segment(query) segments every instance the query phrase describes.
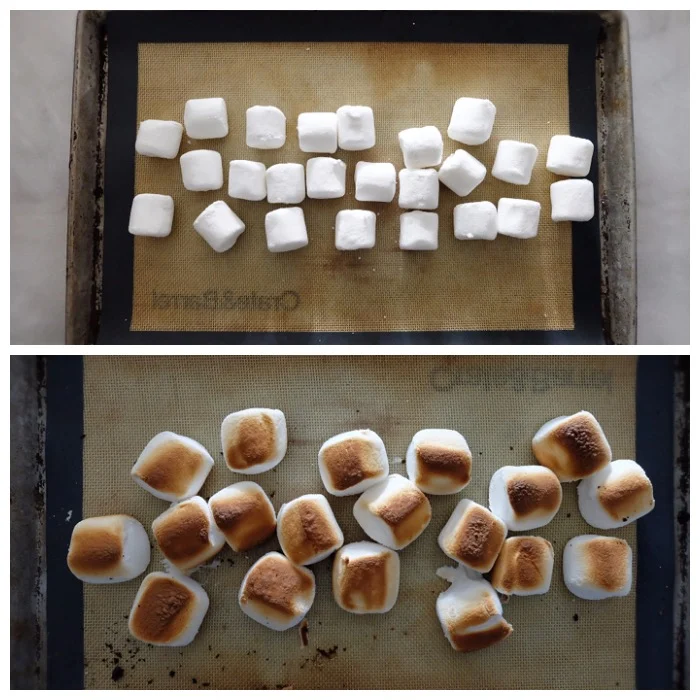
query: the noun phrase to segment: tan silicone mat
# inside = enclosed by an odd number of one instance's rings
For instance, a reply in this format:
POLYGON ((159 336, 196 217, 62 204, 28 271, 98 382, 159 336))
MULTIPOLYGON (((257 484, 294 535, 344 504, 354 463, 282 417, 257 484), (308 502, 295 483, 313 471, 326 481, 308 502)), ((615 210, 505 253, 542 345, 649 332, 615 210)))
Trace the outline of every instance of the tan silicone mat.
POLYGON ((221 43, 139 44, 137 119, 182 119, 186 99, 219 96, 226 98, 230 131, 225 139, 202 141, 183 140, 181 151, 208 148, 223 154, 225 186, 217 192, 189 193, 182 185, 179 161, 136 156, 135 191, 169 194, 176 200, 172 235, 161 239, 135 237, 132 331, 414 331, 447 330, 558 330, 574 328, 570 224, 551 222, 549 188, 555 177, 544 169, 550 136, 569 132, 568 45, 502 44, 333 43, 221 43), (296 125, 299 112, 334 111, 343 104, 367 104, 374 108, 378 144, 368 152, 336 152, 347 164, 347 193, 343 199, 303 201, 310 246, 292 253, 270 254, 265 245, 264 215, 278 206, 228 198, 228 163, 234 159, 303 163, 316 155, 299 152, 296 125), (400 252, 398 196, 391 204, 364 203, 354 200, 354 169, 358 160, 403 164, 397 134, 404 128, 434 124, 443 132, 446 155, 465 147, 488 167, 487 179, 469 197, 460 198, 441 185, 439 215, 439 250, 426 253, 400 252), (462 201, 496 201, 501 197, 534 199, 543 204, 538 237, 526 241, 500 236, 494 241, 457 241, 453 234, 453 207, 462 201), (466 147, 447 138, 446 131, 455 99, 463 95, 490 98, 499 109, 492 137, 484 146, 466 147), (222 198, 246 223, 246 230, 231 251, 216 254, 192 228, 192 222, 206 206, 222 198), (489 175, 498 142, 505 138, 533 142, 540 151, 530 186, 520 187, 501 182, 489 175), (254 104, 276 104, 287 115, 287 141, 284 148, 265 152, 245 146, 245 111, 254 104), (346 208, 371 209, 378 214, 376 247, 370 251, 340 252, 333 246, 335 214, 346 208))
MULTIPOLYGON (((425 427, 455 428, 467 436, 474 458, 472 481, 460 495, 431 498, 434 519, 419 539, 402 552, 400 594, 396 606, 386 615, 354 616, 338 608, 330 591, 331 558, 313 566, 319 589, 309 616, 309 645, 302 648, 298 631, 273 632, 246 617, 238 607, 236 594, 247 568, 263 553, 278 547, 275 539, 244 556, 225 548, 212 565, 194 574, 210 595, 211 606, 195 642, 183 649, 153 648, 130 639, 126 619, 140 582, 84 587, 85 688, 440 688, 632 688, 635 680, 635 595, 598 602, 578 600, 565 589, 561 575, 561 553, 567 539, 593 531, 578 514, 574 484, 564 484, 564 500, 557 518, 536 533, 553 541, 557 560, 549 594, 509 600, 504 612, 515 633, 500 645, 473 654, 458 654, 445 641, 434 611, 436 597, 447 585, 434 574, 437 568, 450 562, 437 547, 437 536, 459 498, 468 497, 486 504, 490 475, 501 466, 533 463, 529 442, 536 429, 549 418, 586 408, 595 414, 604 427, 616 458, 635 457, 635 359, 626 357, 564 358, 380 358, 85 357, 83 516, 129 513, 147 526, 168 506, 133 483, 128 471, 144 445, 157 431, 172 430, 202 442, 217 461, 200 494, 206 497, 240 478, 227 470, 220 455, 219 428, 225 414, 250 406, 278 407, 286 413, 289 436, 288 455, 276 469, 253 478, 268 491, 276 508, 305 492, 324 492, 315 457, 324 439, 345 430, 369 427, 379 432, 386 444, 392 472, 405 473, 402 458, 414 432, 425 427), (124 675, 114 682, 115 667, 124 675)), ((354 497, 328 497, 348 542, 365 539, 351 513, 354 497)), ((608 534, 623 536, 636 551, 635 525, 608 534)), ((160 570, 163 560, 155 548, 149 570, 160 570)))

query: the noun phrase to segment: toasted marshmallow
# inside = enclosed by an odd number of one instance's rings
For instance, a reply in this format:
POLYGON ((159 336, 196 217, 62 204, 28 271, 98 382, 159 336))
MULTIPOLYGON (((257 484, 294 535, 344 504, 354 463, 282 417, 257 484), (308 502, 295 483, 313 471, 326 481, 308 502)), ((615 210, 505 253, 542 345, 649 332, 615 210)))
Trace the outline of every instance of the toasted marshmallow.
POLYGON ((150 545, 148 535, 140 522, 127 515, 111 515, 84 519, 77 523, 72 532, 67 559, 68 567, 77 578, 87 583, 117 583, 130 580, 142 574, 150 563, 150 545))
POLYGON ((582 517, 593 527, 601 529, 611 529, 626 525, 649 513, 655 506, 652 484, 642 467, 632 460, 616 460, 601 470, 580 482, 578 488, 578 497, 579 507, 582 517))
POLYGON ((367 429, 346 432, 328 439, 322 446, 318 455, 319 469, 324 486, 329 493, 336 496, 346 496, 359 494, 385 479, 389 472, 388 458, 383 441, 375 432, 367 429))
POLYGON ((254 482, 246 481, 236 483, 217 492, 208 501, 215 523, 232 549, 237 552, 247 551, 267 540, 275 533, 276 521, 274 506, 261 486, 254 482))
POLYGON ((549 421, 538 430, 532 441, 533 452, 540 463, 553 471, 562 482, 568 482, 587 477, 608 465, 612 457, 610 446, 601 426, 592 414, 586 411, 581 411, 570 416, 562 416, 549 421))
POLYGON ((217 527, 207 502, 199 496, 174 504, 152 522, 153 534, 162 553, 171 564, 184 573, 191 571, 215 556, 223 547, 226 541, 224 535, 217 527))
POLYGON ((438 544, 445 554, 454 560, 471 568, 478 572, 485 573, 491 570, 500 552, 506 537, 507 529, 504 522, 484 507, 468 499, 463 499, 458 504, 438 537, 438 544))
POLYGON ((163 500, 172 502, 190 498, 198 493, 212 468, 214 461, 206 449, 196 441, 169 431, 158 433, 147 445, 130 471, 137 484, 153 495, 163 500))
POLYGON ((632 551, 628 543, 623 539, 594 535, 581 535, 569 540, 565 547, 563 557, 563 574, 566 587, 577 597, 588 600, 599 600, 611 597, 621 597, 629 594, 632 582, 632 551))
POLYGON ((131 609, 128 625, 130 635, 138 640, 157 646, 184 646, 192 642, 198 632, 209 606, 209 599, 205 591, 199 583, 182 575, 162 572, 154 572, 146 576, 142 582, 131 609))
POLYGON ((333 593, 336 603, 343 609, 354 614, 385 613, 392 609, 398 597, 400 572, 399 555, 394 551, 373 542, 362 541, 346 545, 336 552, 333 566, 332 579, 333 593))
POLYGON ((363 493, 353 506, 353 515, 364 531, 370 538, 394 550, 401 550, 415 540, 427 527, 433 515, 429 500, 411 481, 398 474, 392 474, 384 481, 372 487, 363 493))
POLYGON ((424 493, 436 495, 454 494, 460 491, 469 483, 471 476, 472 455, 465 438, 457 431, 445 429, 424 429, 415 434, 408 448, 406 459, 406 467, 408 476, 424 493))
POLYGON ((343 532, 340 528, 326 497, 317 492, 294 499, 281 507, 277 521, 277 538, 285 555, 292 563, 302 566, 313 564, 324 559, 343 545, 343 532))
POLYGON ((517 467, 511 466, 502 467, 493 474, 489 488, 489 509, 504 522, 509 530, 520 531, 533 529, 544 526, 551 521, 558 512, 562 499, 562 488, 558 478, 550 469, 538 465, 517 467))
POLYGON ((547 593, 550 588, 554 561, 554 552, 552 544, 544 538, 533 536, 517 536, 506 539, 491 574, 491 584, 498 592, 508 595, 518 595, 523 596, 543 594, 547 593))
POLYGON ((493 645, 507 638, 512 632, 512 627, 503 617, 502 605, 496 592, 490 584, 477 573, 469 570, 462 566, 454 567, 445 566, 439 569, 436 574, 453 584, 446 590, 439 594, 436 604, 436 612, 446 638, 455 650, 462 652, 476 651, 493 645))
POLYGON ((273 630, 282 631, 295 626, 306 616, 314 601, 316 589, 315 578, 311 570, 294 564, 279 552, 270 552, 259 559, 249 570, 244 578, 238 596, 239 604, 244 613, 256 621, 273 630))
POLYGON ((229 414, 222 422, 221 431, 222 448, 228 469, 237 473, 253 475, 267 471, 278 465, 285 456, 287 448, 287 433, 285 416, 283 412, 277 409, 251 408, 229 414))

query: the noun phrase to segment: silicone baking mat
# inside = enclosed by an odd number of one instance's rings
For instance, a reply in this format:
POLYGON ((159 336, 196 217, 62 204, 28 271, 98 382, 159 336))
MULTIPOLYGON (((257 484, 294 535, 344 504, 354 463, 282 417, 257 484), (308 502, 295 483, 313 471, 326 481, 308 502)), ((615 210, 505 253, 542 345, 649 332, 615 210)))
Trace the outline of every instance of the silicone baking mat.
MULTIPOLYGON (((470 332, 461 341, 498 339, 499 332, 514 333, 513 340, 566 342, 573 335, 595 343, 601 340, 598 218, 584 224, 553 223, 550 216, 549 185, 558 178, 544 169, 550 136, 566 132, 596 140, 594 60, 597 23, 570 18, 565 30, 545 14, 537 16, 550 31, 543 41, 534 30, 527 39, 508 21, 494 37, 473 31, 456 40, 446 25, 440 41, 430 37, 430 21, 414 22, 412 41, 401 32, 402 13, 388 13, 385 40, 352 35, 356 13, 327 13, 329 27, 347 18, 347 41, 332 40, 333 30, 316 37, 313 22, 303 25, 296 14, 290 15, 288 41, 261 41, 253 35, 237 40, 243 32, 238 24, 231 41, 221 41, 210 21, 182 32, 186 18, 165 13, 158 31, 139 13, 125 38, 124 14, 110 15, 110 89, 106 185, 103 332, 116 333, 114 322, 139 337, 199 339, 244 340, 304 335, 323 339, 371 334, 396 342, 417 333, 470 332), (216 95, 226 98, 230 132, 224 139, 197 141, 183 137, 182 152, 205 147, 222 153, 226 177, 230 159, 249 159, 266 163, 301 162, 317 155, 300 152, 295 128, 299 112, 333 111, 343 104, 368 104, 374 108, 378 143, 370 151, 335 153, 348 164, 345 198, 303 201, 310 246, 288 254, 269 254, 265 243, 264 216, 279 205, 230 199, 226 187, 214 192, 189 192, 182 185, 179 161, 127 156, 139 122, 145 119, 181 119, 186 99, 216 95), (411 126, 436 124, 445 138, 445 156, 464 146, 445 137, 454 100, 463 94, 489 97, 499 108, 492 138, 481 147, 465 147, 490 169, 499 140, 509 138, 533 142, 540 150, 530 186, 517 187, 488 176, 483 184, 464 199, 441 186, 439 250, 426 253, 405 252, 398 249, 399 217, 397 198, 390 204, 360 203, 354 199, 354 168, 359 159, 403 165, 397 133, 411 126), (497 201, 501 197, 532 198, 543 205, 538 237, 525 241, 500 236, 494 241, 457 241, 453 235, 452 209, 461 201, 497 201), (145 192, 169 194, 176 200, 173 232, 164 240, 129 236, 125 226, 132 195, 145 192), (246 223, 246 230, 231 251, 216 254, 191 226, 204 207, 219 199, 226 201, 246 223), (287 142, 282 149, 261 152, 245 146, 245 110, 253 104, 277 104, 287 115, 287 142), (377 212, 377 245, 370 251, 340 252, 334 246, 334 221, 339 209, 364 208, 377 212), (120 164, 110 161, 109 147, 118 143, 120 164)), ((461 13, 461 26, 470 26, 471 13, 461 13)), ((443 13, 428 14, 434 24, 443 13)))
MULTIPOLYGON (((82 480, 75 478, 81 501, 67 517, 54 505, 66 539, 52 551, 65 576, 65 550, 73 523, 80 518, 120 511, 135 516, 147 527, 167 505, 133 484, 128 471, 144 445, 157 431, 172 430, 199 440, 215 458, 216 463, 200 494, 206 497, 240 478, 225 469, 219 446, 219 423, 228 412, 254 405, 277 407, 286 412, 290 445, 284 461, 276 469, 253 478, 270 494, 275 507, 306 492, 324 492, 316 463, 317 450, 327 437, 352 428, 371 427, 385 439, 392 472, 405 473, 404 452, 414 432, 425 427, 452 427, 467 436, 474 458, 472 482, 459 495, 431 498, 434 519, 418 540, 401 552, 401 584, 398 604, 386 615, 353 616, 337 608, 330 591, 331 558, 313 566, 319 588, 309 616, 309 646, 302 647, 297 629, 277 634, 248 619, 239 609, 235 595, 247 569, 260 555, 277 547, 275 539, 245 555, 224 549, 211 565, 193 574, 208 592, 212 603, 196 641, 183 649, 153 648, 129 638, 126 618, 141 579, 112 586, 82 586, 67 573, 68 584, 78 591, 84 626, 82 646, 70 636, 70 624, 60 629, 82 653, 80 667, 85 688, 271 688, 292 686, 296 688, 627 688, 635 686, 635 588, 628 597, 596 602, 577 600, 563 586, 560 555, 568 538, 593 531, 578 514, 574 484, 564 484, 564 500, 556 519, 536 532, 553 542, 556 558, 551 591, 543 596, 510 599, 503 614, 515 628, 510 639, 485 651, 464 655, 453 651, 443 636, 434 609, 437 594, 446 587, 434 570, 450 562, 437 547, 437 535, 457 502, 464 496, 486 504, 490 476, 500 465, 533 463, 529 442, 536 429, 549 418, 586 408, 594 413, 604 427, 616 458, 635 458, 636 359, 632 358, 430 358, 330 358, 88 357, 83 364, 82 480)), ((365 538, 350 512, 355 498, 328 497, 348 542, 365 538)), ((636 524, 607 534, 623 536, 637 552, 636 524)), ((162 558, 154 545, 150 570, 162 569, 162 558)), ((69 609, 73 594, 61 595, 62 609, 69 609)))

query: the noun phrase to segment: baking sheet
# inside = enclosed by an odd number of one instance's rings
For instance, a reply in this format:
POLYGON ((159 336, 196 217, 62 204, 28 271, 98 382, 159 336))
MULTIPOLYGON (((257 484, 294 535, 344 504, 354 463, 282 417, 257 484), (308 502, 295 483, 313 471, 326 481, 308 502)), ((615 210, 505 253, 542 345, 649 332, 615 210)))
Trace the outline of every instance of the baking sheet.
MULTIPOLYGON (((84 360, 83 517, 125 511, 148 525, 166 506, 132 483, 128 469, 154 433, 168 428, 200 440, 217 460, 201 494, 206 496, 239 479, 224 468, 217 436, 221 419, 231 411, 253 405, 279 406, 287 415, 290 441, 287 455, 279 468, 255 478, 271 494, 275 507, 303 493, 323 491, 315 460, 318 447, 330 435, 353 428, 372 427, 385 439, 393 472, 403 472, 405 450, 414 431, 427 426, 456 428, 466 435, 474 456, 473 480, 461 495, 486 503, 488 479, 500 465, 531 463, 530 440, 538 426, 552 416, 587 408, 601 420, 616 458, 635 457, 635 359, 626 357, 480 358, 342 358, 187 358, 89 357, 84 360)), ((598 603, 579 600, 567 592, 561 579, 561 551, 568 538, 592 531, 577 513, 574 484, 566 484, 560 513, 551 524, 537 531, 555 543, 556 563, 551 592, 543 597, 511 599, 504 612, 516 631, 499 646, 466 656, 453 652, 444 638, 434 613, 435 598, 444 585, 433 572, 448 561, 437 547, 436 536, 460 496, 431 497, 434 517, 426 532, 401 554, 402 578, 399 602, 387 615, 356 617, 339 610, 329 593, 331 558, 314 566, 318 585, 317 599, 309 615, 309 647, 301 648, 297 631, 275 634, 241 614, 234 596, 249 565, 265 551, 276 548, 274 540, 245 556, 224 549, 216 565, 195 574, 211 597, 211 607, 195 643, 181 650, 149 648, 128 638, 126 620, 139 580, 107 587, 84 586, 84 680, 86 688, 242 688, 278 687, 315 688, 632 688, 635 682, 635 595, 598 603)), ((348 542, 364 537, 350 513, 354 498, 329 498, 348 542)), ((636 525, 618 531, 636 551, 636 525)), ((150 569, 162 566, 156 549, 150 569)))
MULTIPOLYGON (((262 33, 253 13, 236 14, 237 22, 217 21, 207 13, 174 13, 110 13, 110 71, 105 224, 105 255, 101 342, 378 342, 602 342, 600 231, 598 219, 573 225, 548 223, 550 176, 543 170, 546 148, 561 109, 569 112, 567 131, 596 141, 595 46, 600 25, 596 15, 510 13, 502 23, 489 21, 489 13, 380 13, 373 25, 363 13, 285 13, 262 33), (231 135, 218 142, 192 142, 224 150, 224 161, 245 154, 242 116, 248 101, 265 92, 287 111, 288 143, 282 151, 265 154, 264 162, 293 148, 286 160, 306 161, 296 150, 295 116, 305 109, 331 109, 344 102, 361 101, 390 106, 388 120, 378 120, 380 142, 370 158, 384 146, 382 131, 393 118, 400 128, 432 121, 445 128, 455 96, 474 90, 498 95, 502 126, 512 125, 504 136, 533 140, 540 148, 540 173, 529 188, 518 188, 488 179, 468 200, 506 195, 542 197, 544 233, 533 241, 457 242, 451 234, 450 193, 443 195, 441 248, 434 254, 411 255, 397 250, 398 208, 371 205, 380 212, 378 246, 365 255, 342 254, 334 250, 332 224, 341 202, 306 201, 314 221, 309 249, 274 257, 266 252, 261 221, 270 204, 243 204, 244 211, 260 212, 233 250, 217 256, 187 225, 216 195, 236 206, 224 193, 186 193, 186 220, 176 215, 175 229, 189 233, 159 241, 132 240, 124 233, 131 199, 142 183, 165 181, 142 172, 165 167, 171 187, 180 188, 178 162, 141 164, 127 156, 146 102, 157 112, 176 93, 182 103, 200 89, 203 80, 228 99, 231 135), (400 124, 395 102, 413 119, 400 124), (227 146, 237 130, 240 148, 227 146), (319 92, 307 75, 318 75, 319 92), (276 303, 282 295, 294 304, 276 303), (282 87, 271 75, 286 79, 282 87), (546 235, 548 227, 562 235, 546 235)), ((474 149, 490 167, 499 132, 498 122, 490 144, 474 149)), ((397 155, 390 160, 401 165, 395 128, 387 143, 397 155)), ((350 154, 347 197, 352 203, 352 165, 360 154, 350 154)), ((459 145, 446 139, 446 155, 459 145)), ((597 161, 589 177, 597 184, 597 161)))

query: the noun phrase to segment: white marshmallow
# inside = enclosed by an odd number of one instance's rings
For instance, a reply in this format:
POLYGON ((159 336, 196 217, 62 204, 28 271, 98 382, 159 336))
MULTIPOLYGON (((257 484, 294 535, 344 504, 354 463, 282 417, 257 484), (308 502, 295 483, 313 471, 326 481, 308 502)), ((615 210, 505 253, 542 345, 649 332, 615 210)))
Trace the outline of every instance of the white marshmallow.
POLYGON ((318 462, 321 478, 327 491, 334 496, 345 496, 356 495, 381 482, 388 476, 389 467, 386 449, 382 440, 374 431, 364 429, 348 431, 332 437, 325 441, 318 452, 318 462))
POLYGON ((268 250, 274 253, 289 252, 309 245, 303 209, 297 207, 275 209, 265 215, 265 228, 268 250))
POLYGON ((566 135, 555 135, 551 139, 548 151, 546 166, 547 170, 559 175, 573 177, 586 177, 590 170, 594 149, 594 145, 590 140, 566 135))
POLYGON ((299 204, 305 199, 305 172, 303 164, 291 163, 281 163, 270 166, 267 170, 265 175, 267 194, 267 201, 272 204, 299 204))
POLYGON ((565 545, 563 556, 563 574, 565 585, 572 594, 586 600, 600 600, 612 597, 624 597, 630 593, 632 582, 632 573, 633 555, 629 544, 622 539, 593 535, 582 535, 573 538, 565 545))
POLYGON ((505 198, 501 198, 498 202, 497 222, 498 228, 498 233, 511 237, 525 239, 537 236, 541 206, 539 202, 528 200, 505 198))
POLYGON ((471 475, 472 455, 466 440, 458 431, 446 429, 422 429, 414 435, 408 448, 406 456, 406 467, 408 478, 420 488, 424 493, 438 495, 454 494, 460 491, 469 483, 471 475))
POLYGON ((493 203, 487 201, 458 204, 454 209, 454 236, 460 240, 472 240, 476 239, 487 240, 494 240, 497 235, 498 223, 497 210, 493 203))
POLYGON ((412 169, 424 168, 441 165, 443 153, 443 142, 441 132, 434 126, 408 128, 399 133, 399 141, 404 159, 405 167, 412 169))
POLYGON ((376 236, 376 214, 370 211, 362 210, 340 210, 336 216, 335 225, 335 245, 338 250, 349 250, 370 249, 375 246, 376 236))
POLYGON ((137 484, 156 497, 171 502, 189 498, 197 494, 208 476, 214 463, 213 458, 201 444, 190 438, 165 430, 153 437, 144 448, 131 470, 131 475, 137 484))
POLYGON ((232 160, 229 165, 229 170, 228 193, 230 197, 251 201, 261 201, 266 198, 267 191, 265 175, 266 169, 264 163, 244 160, 232 160))
POLYGON ((468 196, 486 177, 486 167, 472 155, 461 149, 457 149, 454 153, 446 158, 439 170, 438 175, 441 182, 459 196, 468 196))
POLYGON ((363 541, 344 545, 335 555, 332 574, 332 588, 335 601, 342 609, 355 614, 377 614, 386 613, 394 607, 398 596, 400 575, 400 564, 399 555, 394 551, 373 542, 363 541))
POLYGON ((555 182, 550 185, 550 194, 552 209, 552 220, 556 222, 563 221, 573 221, 584 222, 592 219, 595 212, 593 183, 586 179, 569 179, 555 182))
POLYGON ((77 523, 72 532, 67 558, 68 567, 77 578, 87 583, 117 583, 131 580, 142 574, 149 565, 151 552, 149 538, 141 523, 129 515, 110 515, 83 519, 77 523))
POLYGON ((198 495, 186 500, 174 503, 152 522, 152 532, 161 551, 167 561, 183 573, 188 573, 211 559, 222 549, 226 542, 224 535, 217 527, 208 503, 198 495))
POLYGON ((266 150, 281 148, 286 142, 286 117, 278 107, 257 105, 247 109, 246 114, 246 145, 251 148, 266 150))
POLYGON ((439 594, 436 603, 436 612, 445 636, 456 651, 469 652, 485 648, 504 640, 512 633, 512 627, 503 617, 502 605, 496 592, 491 585, 478 574, 469 570, 462 566, 455 567, 443 566, 436 572, 439 577, 451 582, 452 586, 439 594))
POLYGON ((407 209, 430 210, 438 207, 439 199, 439 179, 437 171, 430 169, 402 169, 399 173, 399 198, 398 203, 400 208, 407 209))
POLYGON ((131 209, 128 230, 133 235, 156 237, 165 237, 171 233, 174 210, 174 201, 171 196, 158 194, 139 194, 134 197, 131 209))
POLYGON ((412 211, 400 215, 400 234, 399 247, 403 250, 414 250, 421 251, 438 250, 438 214, 432 212, 412 211))
POLYGON ((410 481, 399 474, 391 474, 388 478, 363 492, 353 506, 353 515, 363 530, 369 537, 383 545, 395 550, 403 549, 417 539, 427 527, 432 517, 432 511, 430 502, 423 492, 410 481))
POLYGON ((307 494, 282 505, 278 513, 277 526, 277 534, 281 549, 287 558, 296 565, 305 566, 314 564, 326 558, 343 545, 344 537, 328 501, 322 494, 307 494))
POLYGON ((338 144, 341 149, 349 151, 359 151, 375 147, 376 139, 373 110, 366 106, 352 106, 344 105, 337 110, 338 126, 338 144))
POLYGON ((209 598, 201 585, 192 579, 177 573, 154 572, 147 575, 141 583, 130 612, 128 624, 129 634, 134 638, 155 646, 181 647, 190 644, 197 634, 209 607, 209 598))
POLYGON ((271 500, 259 484, 251 481, 244 481, 235 483, 220 490, 209 498, 208 503, 217 526, 224 535, 229 546, 236 552, 245 552, 261 544, 276 533, 276 514, 271 500))
POLYGON ((301 113, 298 118, 297 128, 299 140, 299 147, 301 151, 311 153, 336 153, 338 146, 338 118, 335 112, 313 112, 311 113, 301 113))
POLYGON ((562 499, 562 489, 558 477, 548 468, 537 465, 530 466, 508 466, 498 469, 492 476, 489 487, 489 509, 505 523, 509 530, 520 531, 535 529, 548 524, 558 512, 562 499))
POLYGON ((374 163, 359 161, 355 168, 355 196, 358 201, 391 202, 396 194, 396 169, 392 163, 374 163))
POLYGON ((581 514, 588 524, 598 529, 609 529, 621 527, 630 524, 653 510, 655 504, 652 484, 642 467, 632 460, 616 460, 591 476, 582 480, 578 487, 578 501, 581 514))
POLYGON ((188 99, 185 106, 184 117, 185 130, 188 136, 193 139, 215 139, 225 137, 228 133, 228 124, 226 103, 223 98, 188 99))
POLYGON ((438 537, 438 544, 447 556, 464 565, 481 573, 485 573, 491 570, 506 538, 507 530, 505 523, 481 505, 469 499, 463 499, 457 505, 438 537))
POLYGON ((497 561, 491 573, 491 583, 496 590, 505 595, 517 595, 521 596, 540 595, 547 593, 550 588, 554 562, 554 550, 552 544, 544 538, 532 536, 517 536, 506 539, 497 561))
POLYGON ((535 145, 511 140, 503 140, 499 143, 491 174, 496 178, 509 183, 519 185, 528 185, 531 179, 532 171, 538 155, 538 150, 535 145))
POLYGON ((308 159, 306 166, 306 190, 308 198, 317 199, 332 199, 344 196, 346 187, 346 165, 342 160, 325 157, 317 157, 308 159))
POLYGON ((496 107, 490 100, 484 99, 461 97, 455 103, 447 132, 449 138, 468 145, 479 145, 485 143, 491 136, 496 114, 496 107))
POLYGON ((261 408, 248 408, 227 415, 222 422, 220 433, 223 454, 227 467, 235 473, 251 475, 266 472, 278 465, 284 458, 287 448, 287 432, 285 413, 277 409, 261 408))
POLYGON ((194 230, 217 252, 224 252, 233 247, 241 233, 245 230, 245 224, 230 208, 224 201, 216 201, 204 209, 193 223, 194 230))
POLYGON ((179 151, 183 129, 182 125, 176 121, 158 120, 145 120, 140 123, 137 135, 135 147, 136 153, 146 156, 168 159, 174 159, 179 151))
POLYGON ((310 569, 295 565, 279 552, 269 552, 256 561, 246 574, 239 590, 238 599, 242 611, 255 621, 275 631, 284 631, 300 623, 311 608, 315 598, 316 586, 314 574, 310 569))
POLYGON ((222 158, 218 152, 210 150, 194 150, 183 154, 180 158, 180 164, 184 188, 191 191, 202 191, 217 190, 221 188, 224 182, 222 158))

